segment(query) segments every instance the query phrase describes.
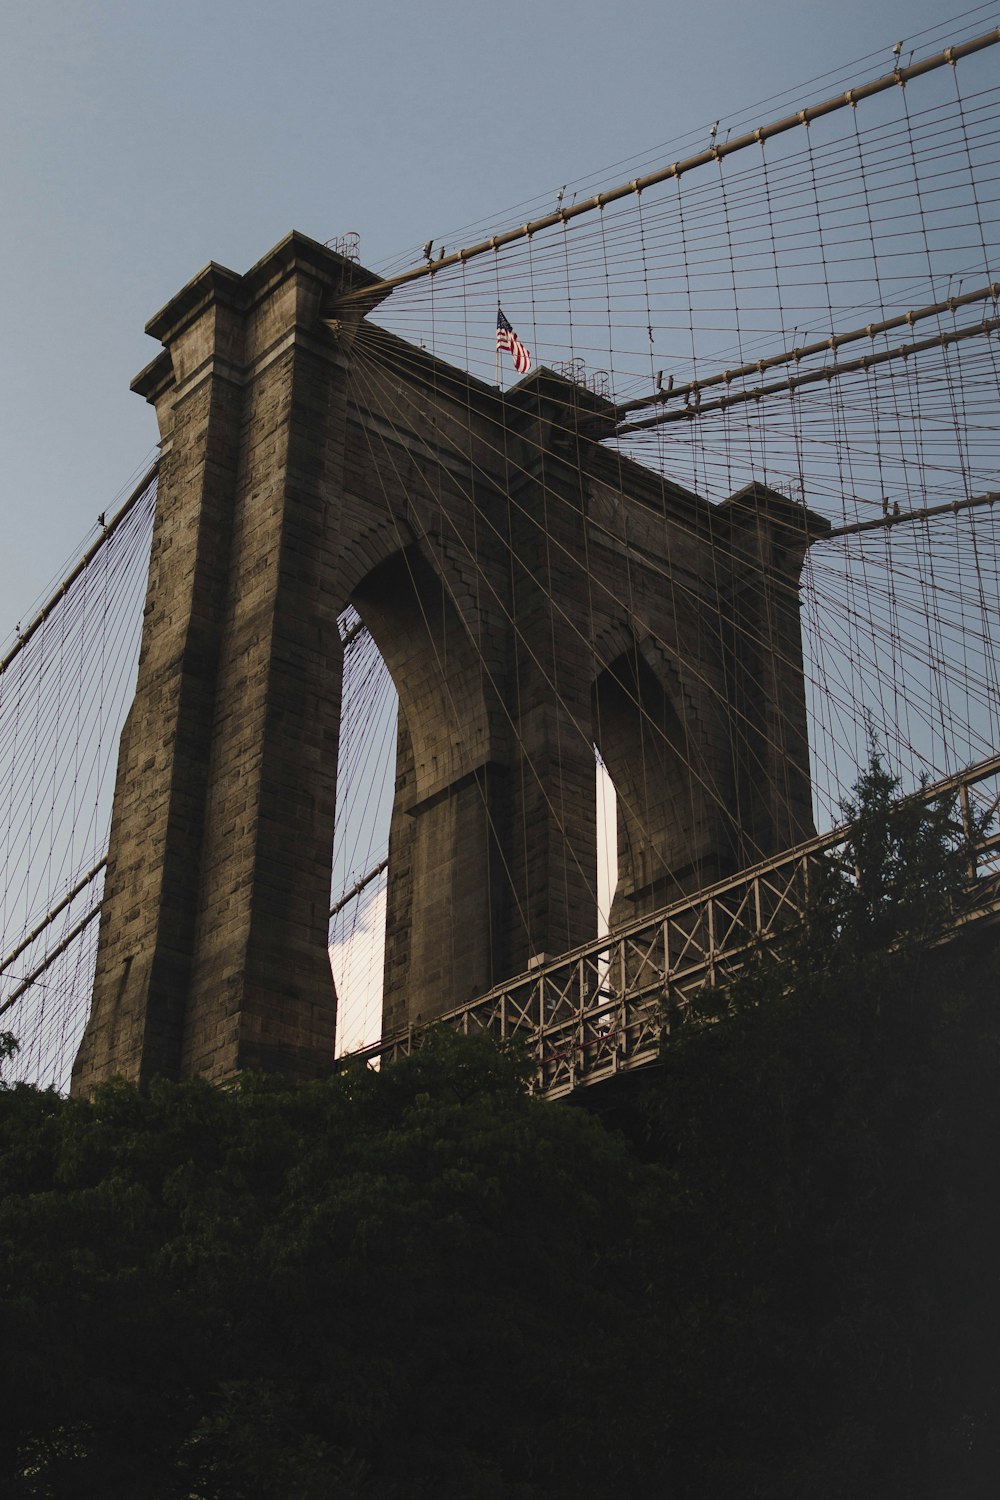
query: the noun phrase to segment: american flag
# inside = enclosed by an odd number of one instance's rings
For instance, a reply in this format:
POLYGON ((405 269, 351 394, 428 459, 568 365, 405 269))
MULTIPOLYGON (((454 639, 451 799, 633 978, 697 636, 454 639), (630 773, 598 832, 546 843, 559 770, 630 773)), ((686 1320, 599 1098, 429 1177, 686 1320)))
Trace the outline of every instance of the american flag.
POLYGON ((498 351, 506 350, 511 355, 515 369, 518 374, 523 374, 530 370, 532 362, 528 349, 520 340, 500 308, 497 309, 497 323, 496 346, 498 351))

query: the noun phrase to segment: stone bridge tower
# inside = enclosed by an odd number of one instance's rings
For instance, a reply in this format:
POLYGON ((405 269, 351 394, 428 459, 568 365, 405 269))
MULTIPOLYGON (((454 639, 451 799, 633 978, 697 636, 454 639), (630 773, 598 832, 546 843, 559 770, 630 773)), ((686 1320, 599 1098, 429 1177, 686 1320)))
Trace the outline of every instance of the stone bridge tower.
POLYGON ((164 348, 132 386, 155 406, 163 452, 136 697, 122 736, 92 1010, 73 1074, 75 1093, 117 1073, 141 1083, 155 1074, 225 1079, 249 1067, 313 1076, 332 1064, 336 1003, 326 947, 342 670, 338 614, 352 603, 373 635, 399 692, 397 774, 390 840, 384 1018, 386 1031, 438 1014, 595 935, 595 742, 619 790, 619 881, 613 921, 642 915, 812 832, 798 597, 804 547, 826 524, 777 494, 754 485, 716 507, 600 443, 612 429, 612 406, 543 368, 505 395, 378 328, 362 315, 378 302, 376 277, 316 242, 292 233, 243 277, 210 263, 147 326, 164 348))

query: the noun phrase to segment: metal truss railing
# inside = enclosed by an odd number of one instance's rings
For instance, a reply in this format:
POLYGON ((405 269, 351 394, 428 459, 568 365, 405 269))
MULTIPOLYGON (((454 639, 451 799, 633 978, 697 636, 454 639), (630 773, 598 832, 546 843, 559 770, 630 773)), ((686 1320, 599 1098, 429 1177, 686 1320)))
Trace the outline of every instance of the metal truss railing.
MULTIPOLYGON (((468 1034, 485 1031, 501 1041, 519 1037, 527 1041, 534 1059, 534 1090, 551 1099, 655 1061, 665 1032, 686 1022, 697 992, 733 978, 761 943, 772 943, 801 917, 818 857, 834 852, 848 839, 849 827, 840 827, 577 949, 529 973, 514 978, 434 1021, 468 1034)), ((999 756, 912 794, 924 804, 954 798, 956 828, 969 857, 969 900, 954 915, 955 927, 1000 914, 1000 834, 987 832, 1000 804, 1000 760, 999 756)), ((347 1057, 390 1061, 413 1050, 422 1029, 413 1027, 347 1057)))

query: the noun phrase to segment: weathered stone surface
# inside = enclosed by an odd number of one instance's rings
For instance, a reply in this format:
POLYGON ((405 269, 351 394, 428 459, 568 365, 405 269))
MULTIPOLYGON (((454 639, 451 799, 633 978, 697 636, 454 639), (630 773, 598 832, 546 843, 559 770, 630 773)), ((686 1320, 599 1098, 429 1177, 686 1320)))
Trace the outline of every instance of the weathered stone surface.
POLYGON ((331 1064, 336 1003, 325 949, 342 672, 336 615, 352 602, 373 634, 400 694, 397 778, 390 842, 384 1020, 387 1031, 425 1020, 594 935, 596 916, 595 742, 619 790, 619 884, 613 918, 625 921, 788 845, 812 830, 798 606, 798 571, 815 517, 758 485, 715 507, 584 435, 608 420, 605 404, 547 371, 536 371, 505 396, 335 305, 345 288, 371 283, 368 272, 293 234, 244 277, 210 265, 148 325, 165 349, 135 384, 157 408, 164 452, 138 688, 122 741, 93 1010, 73 1078, 77 1092, 110 1075, 199 1074, 222 1080, 251 1065, 309 1075, 331 1064), (339 335, 322 321, 336 309, 339 335))

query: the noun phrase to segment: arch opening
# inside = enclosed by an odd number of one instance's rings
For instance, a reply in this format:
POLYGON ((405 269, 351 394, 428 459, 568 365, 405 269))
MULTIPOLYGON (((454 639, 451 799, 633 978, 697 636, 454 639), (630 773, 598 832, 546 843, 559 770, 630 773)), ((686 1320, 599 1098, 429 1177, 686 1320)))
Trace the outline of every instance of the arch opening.
POLYGON ((617 882, 610 915, 611 926, 648 913, 717 879, 727 859, 709 781, 696 750, 698 728, 693 709, 677 685, 665 682, 661 663, 651 664, 641 647, 634 644, 600 672, 593 687, 593 717, 596 746, 617 793, 617 882))
POLYGON ((490 988, 498 976, 508 901, 502 842, 504 786, 494 715, 489 710, 482 656, 434 560, 414 544, 380 563, 356 586, 352 602, 377 646, 398 698, 388 829, 382 1029, 385 1035, 428 1020, 490 988))

